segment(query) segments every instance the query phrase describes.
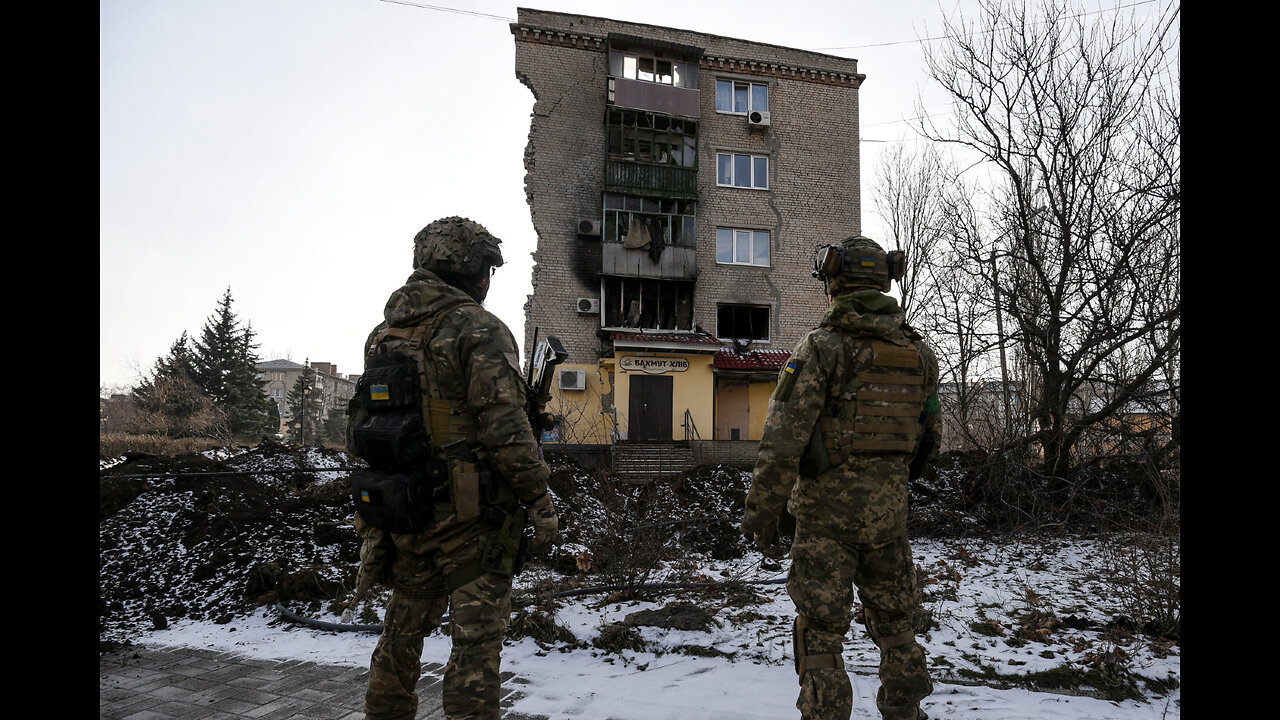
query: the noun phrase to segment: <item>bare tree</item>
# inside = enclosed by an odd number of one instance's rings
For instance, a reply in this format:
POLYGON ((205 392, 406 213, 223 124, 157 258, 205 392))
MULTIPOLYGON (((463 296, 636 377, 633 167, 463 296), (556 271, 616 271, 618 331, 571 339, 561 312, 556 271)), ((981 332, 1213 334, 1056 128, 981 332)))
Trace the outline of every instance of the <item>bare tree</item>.
POLYGON ((1032 7, 1015 0, 981 0, 977 17, 946 22, 947 41, 925 48, 927 71, 951 97, 956 112, 954 128, 943 128, 926 116, 920 129, 927 138, 954 145, 977 158, 977 167, 990 172, 993 180, 986 208, 994 232, 965 239, 966 266, 977 269, 1000 302, 1009 337, 1030 369, 1031 411, 1038 427, 1024 439, 1043 449, 1046 474, 1061 481, 1071 478, 1073 445, 1085 431, 1116 416, 1127 403, 1159 386, 1174 386, 1180 335, 1180 297, 1171 284, 1179 272, 1180 170, 1176 6, 1147 26, 1119 13, 1090 13, 1049 0, 1032 7), (1079 403, 1087 395, 1100 401, 1079 403))
POLYGON ((942 239, 942 203, 939 191, 955 173, 946 164, 936 145, 929 144, 914 150, 906 143, 896 143, 887 150, 876 168, 876 183, 873 203, 877 213, 887 226, 891 235, 884 244, 889 248, 905 250, 908 264, 906 275, 899 283, 902 307, 909 323, 917 324, 919 314, 933 302, 933 288, 925 269, 933 256, 935 248, 942 239))

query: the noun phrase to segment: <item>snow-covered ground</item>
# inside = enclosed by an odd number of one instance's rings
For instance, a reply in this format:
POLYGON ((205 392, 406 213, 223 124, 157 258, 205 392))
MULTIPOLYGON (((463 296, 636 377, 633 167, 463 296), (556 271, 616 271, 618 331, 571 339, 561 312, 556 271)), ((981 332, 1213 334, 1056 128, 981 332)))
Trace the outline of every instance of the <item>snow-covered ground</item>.
MULTIPOLYGON (((1120 613, 1096 572, 1101 549, 1096 541, 1060 539, 997 542, 969 539, 914 541, 915 559, 925 581, 925 606, 935 625, 921 639, 929 658, 936 691, 923 704, 931 718, 1143 720, 1180 717, 1180 645, 1121 630, 1111 620, 1120 613), (1062 677, 1082 677, 1088 672, 1130 679, 1146 699, 1107 700, 1089 684, 1065 690, 1062 677), (1038 686, 1027 683, 1040 672, 1038 686)), ((786 562, 763 569, 761 555, 753 553, 734 561, 700 560, 700 576, 746 581, 761 602, 744 603, 704 596, 696 603, 714 614, 708 630, 674 630, 636 624, 646 649, 610 652, 591 646, 603 629, 633 613, 691 599, 692 595, 674 595, 645 602, 612 602, 600 593, 559 599, 553 618, 579 641, 542 644, 529 637, 507 641, 502 666, 524 679, 514 710, 556 719, 625 720, 743 720, 799 717, 794 705, 798 688, 791 661, 790 634, 794 608, 782 584, 767 582, 785 576, 786 562)), ((133 638, 135 644, 216 649, 262 659, 296 659, 336 665, 367 666, 377 635, 316 629, 281 619, 275 608, 266 607, 228 624, 183 620, 133 638)), ((855 688, 854 718, 879 718, 875 707, 877 650, 856 622, 843 652, 855 688)), ((448 638, 437 631, 425 641, 424 660, 442 662, 448 657, 448 638)), ((519 578, 517 593, 540 579, 532 570, 519 578)), ((317 619, 336 623, 339 618, 316 615, 317 619)))

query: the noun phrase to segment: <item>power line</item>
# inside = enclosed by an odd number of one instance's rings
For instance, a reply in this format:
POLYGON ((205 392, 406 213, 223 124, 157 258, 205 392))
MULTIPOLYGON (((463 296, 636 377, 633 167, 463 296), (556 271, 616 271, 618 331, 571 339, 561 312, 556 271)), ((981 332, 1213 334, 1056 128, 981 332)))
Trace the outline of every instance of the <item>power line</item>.
POLYGON ((420 3, 408 2, 404 0, 378 0, 380 1, 395 4, 399 4, 424 9, 470 15, 509 22, 515 22, 517 19, 508 17, 455 8, 420 3))
MULTIPOLYGON (((822 48, 810 48, 812 51, 846 50, 909 44, 920 44, 933 41, 953 39, 958 36, 950 35, 943 36, 932 37, 914 40, 894 41, 882 43, 874 43, 855 46, 826 47, 822 48)), ((1068 17, 1081 17, 1107 11, 1131 8, 1157 1, 1158 0, 1141 0, 1132 4, 1113 8, 1105 8, 1073 15, 1068 17)))

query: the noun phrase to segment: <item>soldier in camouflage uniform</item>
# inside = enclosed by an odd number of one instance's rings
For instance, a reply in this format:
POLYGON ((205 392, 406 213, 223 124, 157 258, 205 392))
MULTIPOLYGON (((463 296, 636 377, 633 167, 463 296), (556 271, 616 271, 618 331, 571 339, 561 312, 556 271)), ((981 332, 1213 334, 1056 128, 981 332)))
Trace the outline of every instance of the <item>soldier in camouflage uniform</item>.
POLYGON ((908 482, 936 453, 940 440, 937 359, 920 335, 906 324, 896 300, 886 294, 892 279, 902 279, 904 255, 888 255, 870 239, 856 236, 819 250, 828 263, 816 263, 815 276, 823 278, 833 299, 820 324, 798 343, 772 395, 742 524, 743 533, 767 552, 778 538, 778 520, 794 515, 795 527, 787 589, 798 611, 793 630, 794 657, 801 690, 796 704, 805 720, 848 720, 852 710, 852 686, 843 664, 842 645, 851 624, 855 585, 869 634, 881 651, 877 705, 884 720, 916 720, 925 716, 918 703, 932 692, 923 649, 915 640, 911 618, 920 605, 907 529, 908 482))
POLYGON ((363 539, 357 585, 361 592, 377 581, 392 586, 382 634, 372 657, 364 710, 367 720, 407 720, 416 716, 423 637, 439 626, 447 609, 452 643, 443 684, 444 711, 449 720, 498 720, 500 711, 500 649, 510 613, 512 553, 494 555, 505 530, 491 519, 512 516, 519 507, 526 507, 535 531, 534 548, 552 543, 559 523, 547 486, 548 468, 541 459, 527 413, 515 339, 503 322, 480 306, 489 288, 491 269, 503 263, 497 239, 473 221, 453 216, 433 222, 415 236, 414 271, 403 286, 392 293, 384 308, 385 321, 371 333, 365 347, 371 355, 379 338, 427 326, 425 375, 426 407, 434 452, 449 455, 450 480, 434 493, 434 517, 425 531, 399 535, 375 529, 356 514, 357 528, 363 539))

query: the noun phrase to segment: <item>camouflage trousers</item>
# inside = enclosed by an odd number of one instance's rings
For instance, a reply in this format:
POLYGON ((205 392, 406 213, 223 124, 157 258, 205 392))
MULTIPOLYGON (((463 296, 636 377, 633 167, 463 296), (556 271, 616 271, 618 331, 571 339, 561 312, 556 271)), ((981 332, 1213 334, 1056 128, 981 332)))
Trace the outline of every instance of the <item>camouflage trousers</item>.
POLYGON ((443 675, 443 707, 448 720, 497 720, 500 716, 500 652, 510 613, 511 577, 488 571, 450 591, 449 576, 466 574, 493 533, 474 523, 474 527, 451 538, 426 533, 393 536, 396 542, 396 556, 393 567, 394 587, 385 614, 383 631, 372 656, 364 709, 366 720, 413 720, 418 708, 417 682, 420 678, 423 638, 440 625, 444 611, 450 610, 451 653, 443 675))
POLYGON ((800 522, 792 547, 787 589, 798 611, 792 639, 801 690, 796 704, 804 720, 848 720, 852 712, 852 685, 843 665, 842 644, 851 624, 855 585, 863 607, 868 633, 880 649, 880 688, 875 701, 884 720, 916 720, 918 703, 932 692, 923 648, 916 642, 911 623, 912 613, 919 608, 919 597, 909 542, 905 533, 887 542, 875 544, 850 544, 821 533, 809 531, 800 522))

